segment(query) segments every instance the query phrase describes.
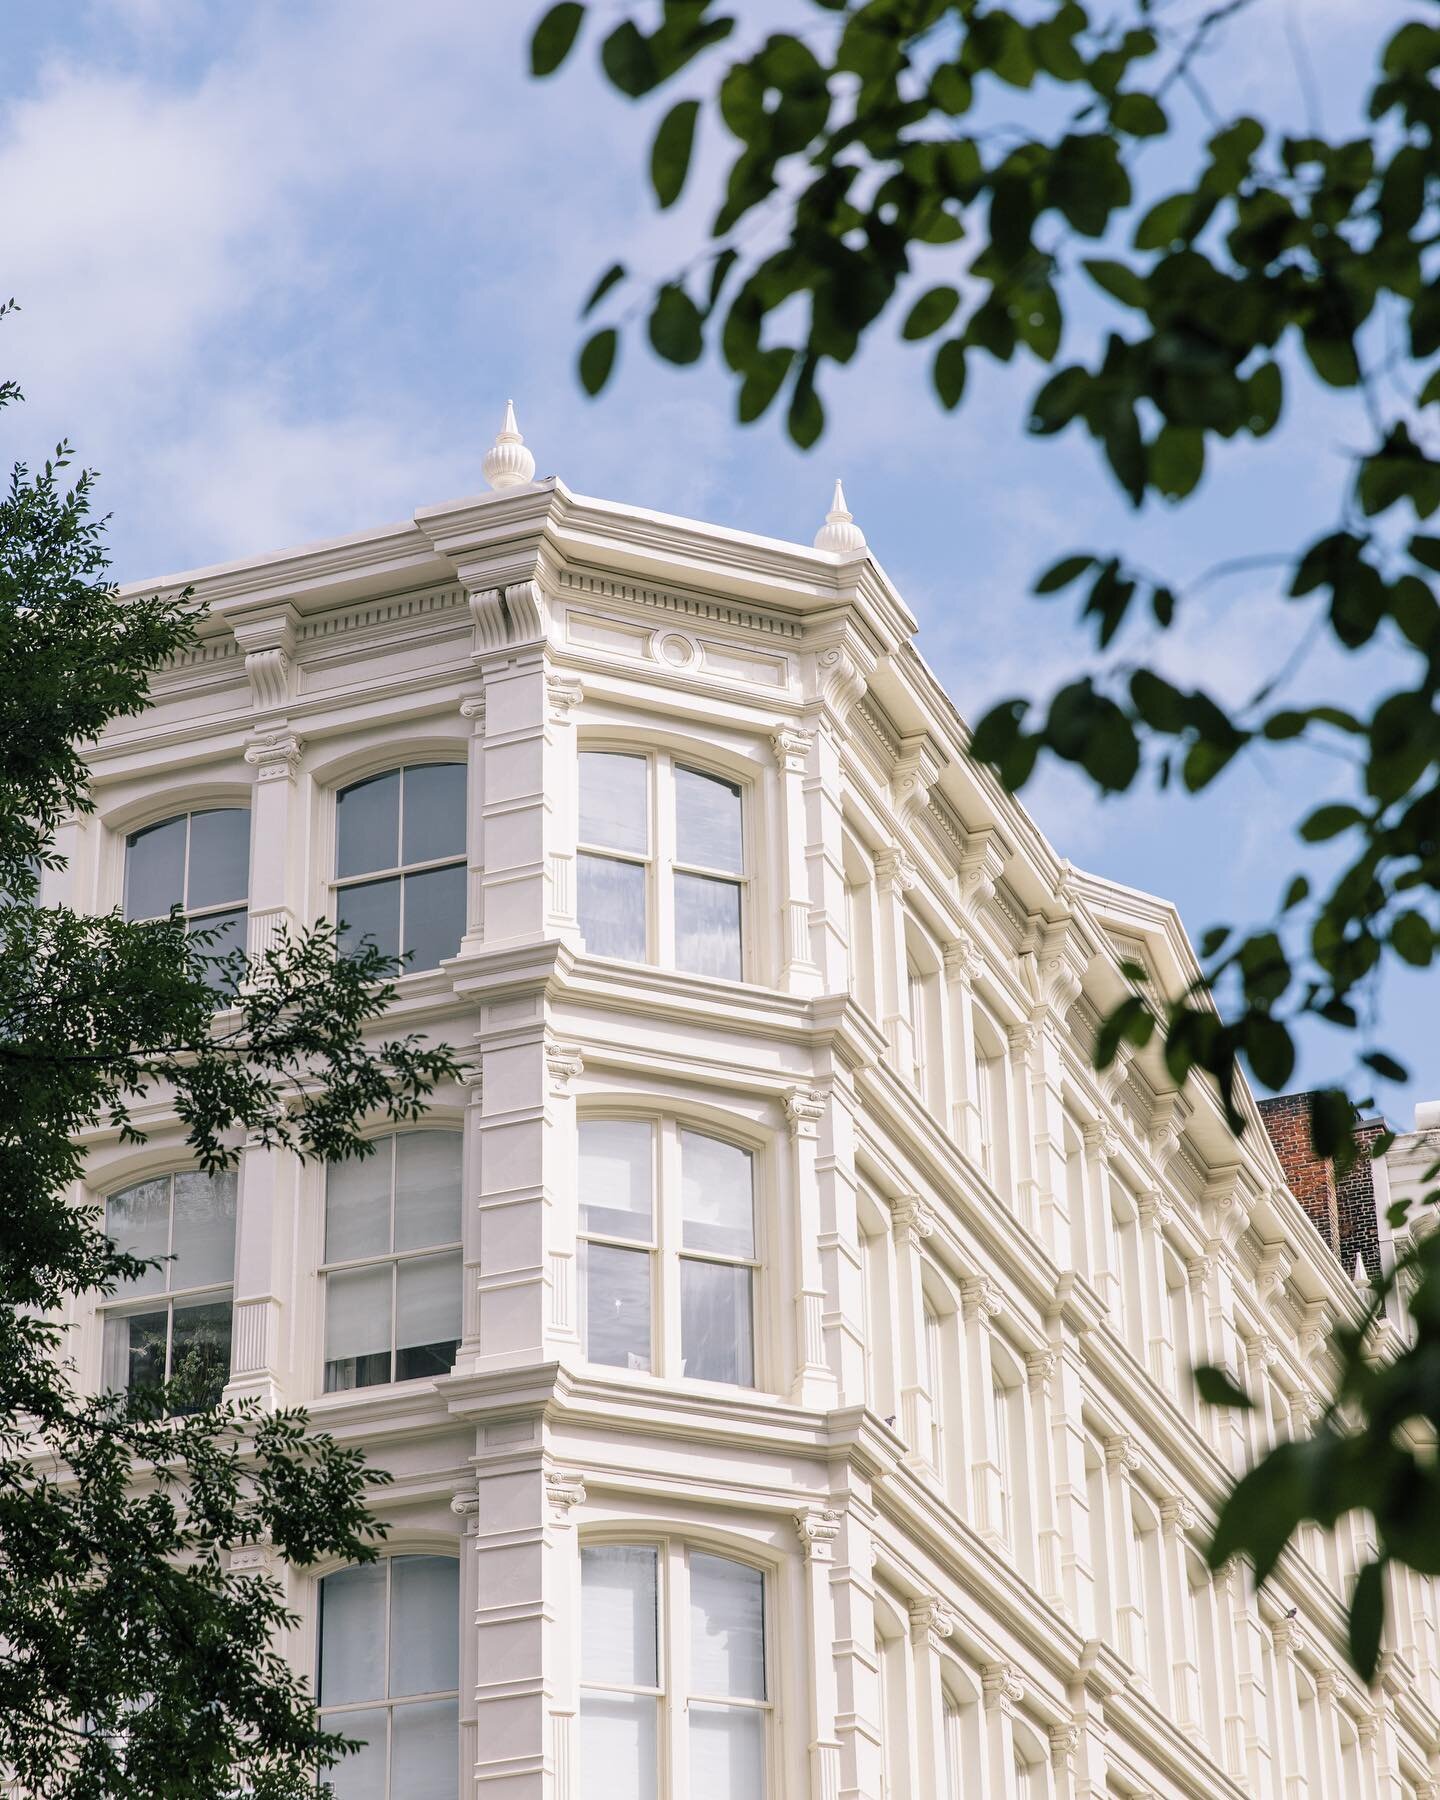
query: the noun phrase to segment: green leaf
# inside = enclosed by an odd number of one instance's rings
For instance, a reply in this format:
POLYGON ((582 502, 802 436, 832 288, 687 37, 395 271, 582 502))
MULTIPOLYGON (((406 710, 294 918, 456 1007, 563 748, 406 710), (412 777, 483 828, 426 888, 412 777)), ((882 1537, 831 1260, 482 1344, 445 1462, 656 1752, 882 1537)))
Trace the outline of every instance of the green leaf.
POLYGON ((759 353, 747 367, 738 400, 738 418, 741 423, 749 423, 761 416, 769 407, 793 366, 795 353, 789 349, 777 347, 759 353))
POLYGON ((620 92, 632 98, 637 98, 651 90, 659 79, 653 50, 650 42, 628 18, 613 30, 602 44, 601 59, 605 73, 620 92))
POLYGON ((584 16, 584 6, 575 0, 562 0, 543 15, 533 32, 530 48, 532 74, 537 77, 548 76, 561 66, 572 48, 584 16))
POLYGON ((625 278, 627 271, 624 264, 616 262, 604 273, 595 286, 581 311, 581 318, 588 316, 615 285, 625 278))
POLYGON ((810 359, 802 367, 796 382, 787 416, 787 429, 792 440, 802 449, 808 449, 818 440, 824 429, 824 410, 814 385, 814 359, 810 359))
POLYGON ((1194 1369, 1194 1379, 1199 1396, 1209 1405, 1235 1409, 1254 1410, 1254 1401, 1235 1382, 1226 1370, 1218 1366, 1204 1365, 1194 1369))
POLYGON ((1183 498, 1192 492, 1202 478, 1204 462, 1204 433, 1196 428, 1166 424, 1149 447, 1147 459, 1149 484, 1171 499, 1183 498))
POLYGON ((1289 912, 1308 898, 1311 890, 1310 883, 1304 875, 1297 875, 1290 881, 1281 904, 1281 912, 1289 912))
POLYGON ((1417 534, 1410 538, 1407 547, 1409 555, 1424 566, 1436 572, 1440 572, 1440 538, 1417 534))
POLYGON ((1117 97, 1110 107, 1110 120, 1115 129, 1135 138, 1150 138, 1164 135, 1168 128, 1168 121, 1164 110, 1152 95, 1140 92, 1128 92, 1117 97))
POLYGON ((1393 1057, 1381 1050, 1362 1054, 1361 1061, 1383 1079, 1399 1083, 1403 1083, 1409 1080, 1409 1071, 1393 1057))
POLYGON ((909 341, 916 341, 931 335, 946 324, 960 303, 960 294, 953 286, 941 285, 932 288, 918 298, 910 310, 902 328, 902 337, 909 341))
POLYGON ((1149 209, 1136 229, 1133 240, 1135 248, 1141 250, 1166 250, 1186 237, 1197 208, 1195 196, 1186 192, 1169 196, 1149 209))
POLYGON ((1364 822, 1364 815, 1354 806, 1332 802, 1315 809, 1300 825, 1299 834, 1303 841, 1314 843, 1326 841, 1364 822))
POLYGON ((618 347, 618 334, 617 329, 608 327, 594 333, 581 350, 578 365, 579 378, 586 393, 592 397, 598 394, 606 384, 612 371, 618 347))
POLYGON ((699 103, 693 100, 677 102, 666 114, 657 131, 652 148, 650 167, 651 179, 660 207, 667 208, 678 199, 683 189, 691 161, 699 103))
POLYGON ((649 338, 656 352, 666 360, 676 364, 692 363, 699 359, 703 349, 702 315, 688 293, 679 284, 671 282, 661 286, 649 319, 649 338))
POLYGON ((1357 1672, 1368 1682, 1373 1680, 1378 1663, 1385 1614, 1384 1569, 1382 1561, 1371 1561, 1358 1572, 1351 1594, 1348 1627, 1348 1639, 1350 1658, 1357 1672))
POLYGON ((1148 305, 1149 291, 1146 281, 1125 263, 1107 259, 1085 259, 1082 266, 1097 286, 1126 306, 1142 310, 1148 305))
POLYGON ((1429 967, 1434 957, 1436 946, 1436 934, 1429 920, 1421 912, 1412 909, 1399 912, 1390 924, 1389 940, 1394 950, 1406 963, 1416 967, 1429 967))
POLYGON ((1097 558, 1089 554, 1076 554, 1062 558, 1045 570, 1036 582, 1032 590, 1037 596, 1052 594, 1061 590, 1097 564, 1097 558))
POLYGON ((936 352, 933 368, 933 381, 941 404, 948 410, 954 410, 964 395, 967 371, 965 344, 961 337, 946 340, 936 352))

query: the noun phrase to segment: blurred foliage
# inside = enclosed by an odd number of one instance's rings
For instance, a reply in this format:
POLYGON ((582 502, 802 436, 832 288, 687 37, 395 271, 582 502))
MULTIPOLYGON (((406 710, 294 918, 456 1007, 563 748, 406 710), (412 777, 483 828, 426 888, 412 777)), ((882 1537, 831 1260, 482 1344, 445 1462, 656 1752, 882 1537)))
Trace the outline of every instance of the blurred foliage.
MULTIPOLYGON (((40 1800, 95 1800, 110 1795, 301 1800, 346 1744, 320 1728, 308 1688, 280 1656, 278 1634, 295 1622, 274 1579, 230 1568, 231 1551, 261 1545, 293 1564, 373 1558, 379 1533, 364 1495, 386 1481, 357 1451, 308 1430, 304 1414, 217 1399, 229 1367, 228 1342, 198 1340, 169 1383, 93 1395, 76 1376, 62 1319, 74 1302, 101 1299, 151 1264, 116 1250, 95 1207, 77 1203, 87 1133, 144 1142, 131 1109, 166 1089, 187 1131, 192 1159, 210 1170, 234 1165, 241 1143, 284 1145, 315 1159, 366 1154, 362 1122, 418 1117, 433 1086, 456 1071, 449 1051, 408 1036, 375 1042, 373 1028, 393 997, 396 965, 373 950, 338 961, 333 926, 281 939, 260 958, 216 957, 179 914, 148 925, 39 903, 41 871, 63 867, 54 834, 67 817, 92 811, 82 747, 116 718, 144 710, 149 676, 193 641, 198 613, 189 595, 121 600, 110 582, 88 474, 65 486, 65 446, 36 473, 17 466, 0 501, 0 1765, 6 1788, 40 1800)), ((19 398, 7 382, 0 406, 19 398)))
MULTIPOLYGON (((1020 696, 995 705, 975 725, 970 751, 1018 791, 1045 754, 1076 766, 1105 794, 1148 782, 1198 793, 1256 745, 1317 744, 1354 768, 1353 799, 1316 806, 1296 827, 1304 844, 1335 843, 1340 867, 1317 891, 1303 874, 1287 880, 1273 924, 1206 935, 1201 979, 1168 1001, 1135 989, 1103 1023, 1096 1060, 1154 1041, 1177 1086, 1195 1071, 1214 1081, 1235 1131, 1243 1128, 1236 1073, 1278 1090, 1292 1078, 1297 1023, 1313 1018, 1362 1033, 1356 1077, 1407 1078, 1396 1056, 1369 1038, 1366 1002, 1387 962, 1428 969, 1436 956, 1440 868, 1438 536, 1423 528, 1440 506, 1440 451, 1430 410, 1440 398, 1439 28, 1433 2, 1377 44, 1363 130, 1352 136, 1292 135, 1254 116, 1224 116, 1204 89, 1203 56, 1227 31, 1238 54, 1255 0, 1218 0, 1202 10, 1131 0, 1095 15, 1077 1, 809 0, 792 8, 797 29, 747 37, 749 23, 713 0, 665 0, 655 6, 552 6, 532 34, 532 72, 553 74, 592 30, 606 80, 631 101, 694 81, 658 120, 649 169, 657 204, 672 207, 685 192, 699 137, 717 135, 730 159, 707 231, 686 267, 653 284, 615 262, 591 293, 578 377, 592 395, 614 378, 624 334, 642 317, 654 353, 679 365, 715 351, 733 377, 742 423, 780 407, 794 443, 813 446, 826 425, 821 385, 827 365, 848 363, 888 314, 903 340, 925 345, 938 403, 960 408, 975 359, 1029 356, 1048 370, 1025 415, 1036 437, 1084 431, 1128 501, 1183 503, 1227 444, 1271 434, 1301 385, 1357 392, 1361 433, 1338 517, 1311 541, 1214 569, 1187 583, 1141 566, 1120 547, 1071 550, 1037 578, 1038 595, 1074 595, 1102 650, 1140 620, 1167 631, 1221 574, 1273 566, 1308 630, 1350 654, 1400 649, 1408 680, 1371 706, 1283 703, 1289 663, 1239 709, 1117 655, 1066 683, 1041 707, 1020 696), (1068 352, 1083 314, 1102 302, 1114 321, 1088 354, 1068 352), (1203 122, 1198 139, 1176 121, 1182 102, 1203 122), (1144 174, 1179 164, 1186 173, 1147 187, 1144 174), (1156 139, 1170 154, 1141 162, 1156 139)), ((1403 1512, 1435 1479, 1378 1427, 1393 1412, 1440 1427, 1440 1373, 1420 1379, 1440 1355, 1424 1255, 1416 1256, 1415 1348, 1387 1365, 1342 1339, 1342 1404, 1311 1444, 1285 1446, 1247 1478, 1244 1507, 1226 1509, 1219 1548, 1250 1552, 1263 1572, 1300 1520, 1363 1505, 1376 1515, 1381 1555, 1426 1566, 1403 1512)), ((1353 1153, 1354 1106, 1338 1087, 1318 1097, 1314 1143, 1343 1167, 1353 1153)), ((1356 1584, 1355 1656, 1371 1673, 1384 1587, 1375 1564, 1356 1584)))

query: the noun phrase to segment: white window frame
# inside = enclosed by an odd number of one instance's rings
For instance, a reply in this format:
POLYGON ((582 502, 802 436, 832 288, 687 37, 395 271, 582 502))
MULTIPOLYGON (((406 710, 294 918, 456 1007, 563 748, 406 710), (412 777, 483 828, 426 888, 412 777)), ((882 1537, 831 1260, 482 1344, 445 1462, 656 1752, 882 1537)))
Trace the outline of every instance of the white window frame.
MULTIPOLYGON (((591 1122, 623 1121, 651 1127, 653 1230, 649 1241, 587 1230, 577 1216, 577 1244, 592 1243, 650 1255, 651 1369, 642 1371, 586 1362, 588 1367, 639 1380, 686 1381, 714 1391, 750 1393, 770 1390, 772 1362, 768 1346, 767 1268, 773 1256, 766 1221, 771 1210, 766 1204, 766 1157, 761 1146, 732 1131, 680 1114, 631 1110, 599 1105, 582 1110, 577 1121, 577 1163, 579 1129, 591 1122), (751 1337, 752 1383, 745 1386, 684 1375, 681 1265, 690 1260, 751 1270, 751 1337), (750 1159, 755 1253, 751 1259, 684 1247, 681 1136, 687 1133, 710 1138, 746 1153, 750 1159)), ((584 1294, 576 1295, 583 1314, 584 1294)))
MULTIPOLYGON (((674 887, 676 875, 694 875, 731 884, 739 891, 740 982, 757 980, 753 929, 754 907, 752 893, 758 825, 753 781, 697 756, 663 747, 644 747, 601 739, 581 742, 577 759, 577 793, 581 758, 590 754, 629 756, 646 763, 647 848, 643 853, 586 842, 577 823, 576 866, 576 902, 578 919, 581 859, 589 856, 636 865, 645 869, 646 964, 676 970, 674 887), (678 843, 676 776, 677 769, 736 788, 740 811, 741 867, 740 873, 679 861, 676 852, 678 843)), ((696 976, 700 979, 720 979, 724 977, 696 976)))
MULTIPOLYGON (((714 1545, 676 1537, 610 1533, 585 1536, 580 1548, 654 1550, 657 1561, 656 1624, 657 1688, 585 1681, 579 1618, 584 1605, 583 1577, 579 1577, 573 1654, 581 1705, 585 1692, 648 1696, 658 1700, 656 1796, 663 1797, 688 1790, 688 1713, 691 1702, 753 1709, 764 1715, 764 1795, 745 1796, 743 1800, 781 1800, 784 1789, 780 1778, 779 1713, 777 1703, 777 1584, 769 1567, 727 1545, 714 1545), (764 1701, 691 1692, 689 1684, 689 1559, 692 1552, 730 1562, 760 1575, 762 1587, 764 1701)), ((575 1783, 576 1794, 587 1793, 583 1766, 575 1783)))
MULTIPOLYGON (((392 878, 402 882, 400 921, 401 947, 403 952, 404 877, 457 866, 469 870, 470 818, 469 767, 465 758, 454 754, 449 744, 437 746, 435 754, 420 752, 334 779, 329 790, 329 841, 326 884, 326 918, 337 927, 342 914, 341 897, 345 890, 392 878), (397 851, 404 858, 404 774, 408 769, 436 766, 459 767, 465 775, 461 812, 462 849, 459 853, 340 877, 336 872, 340 853, 339 822, 340 797, 347 791, 395 773, 401 777, 397 813, 397 851)), ((406 965, 395 979, 434 972, 439 965, 406 965)), ((462 921, 462 943, 468 923, 469 882, 467 873, 465 915, 462 921)))

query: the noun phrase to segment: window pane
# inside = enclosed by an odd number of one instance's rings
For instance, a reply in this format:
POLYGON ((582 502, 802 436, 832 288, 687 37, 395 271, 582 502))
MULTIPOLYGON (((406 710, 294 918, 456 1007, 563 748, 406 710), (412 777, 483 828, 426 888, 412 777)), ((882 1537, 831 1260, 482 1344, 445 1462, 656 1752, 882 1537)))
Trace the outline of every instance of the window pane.
POLYGON ((353 955, 367 938, 387 956, 398 956, 400 937, 400 879, 393 878, 379 882, 361 884, 340 890, 336 897, 337 917, 340 922, 339 951, 342 956, 353 955))
POLYGON ((329 1705, 385 1698, 385 1612, 387 1565, 383 1561, 338 1571, 321 1581, 319 1703, 329 1705))
POLYGON ((681 1259, 682 1369, 687 1377, 746 1386, 753 1385, 752 1271, 746 1267, 681 1259))
POLYGON ((326 1207, 325 1260, 340 1261, 386 1253, 390 1247, 390 1201, 393 1138, 378 1139, 374 1153, 370 1157, 329 1164, 326 1171, 326 1207))
POLYGON ((611 1685, 650 1688, 658 1686, 657 1552, 644 1546, 592 1545, 581 1548, 582 1597, 581 1602, 582 1644, 581 1679, 611 1685))
POLYGON ((678 873, 675 877, 675 917, 676 967, 682 971, 734 980, 742 979, 739 887, 732 882, 678 873))
POLYGON ((764 1657, 764 1588, 762 1572, 727 1559, 692 1551, 689 1558, 691 1694, 764 1700, 765 1696, 764 1657))
POLYGON ((233 1281, 237 1179, 235 1171, 225 1171, 210 1175, 197 1171, 185 1171, 174 1176, 174 1225, 172 1245, 176 1257, 170 1266, 169 1284, 172 1290, 229 1283, 233 1281))
POLYGON ((403 834, 402 861, 406 865, 466 854, 465 825, 466 767, 460 763, 409 766, 403 773, 403 834))
POLYGON ((589 1362, 645 1371, 651 1369, 650 1291, 650 1253, 582 1241, 579 1248, 581 1311, 581 1334, 589 1362))
POLYGON ((742 874, 741 799, 738 785, 691 770, 675 768, 677 862, 742 874))
POLYGON ((392 1729, 391 1800, 454 1800, 458 1792, 459 1758, 457 1701, 448 1700, 398 1708, 394 1711, 392 1729))
POLYGON ((168 1314, 164 1307, 157 1311, 107 1317, 105 1324, 103 1354, 105 1386, 113 1391, 145 1387, 156 1388, 164 1384, 168 1314))
POLYGON ((392 1266, 388 1265, 326 1276, 326 1392, 376 1384, 390 1380, 392 1266))
POLYGON ((647 953, 646 872, 644 865, 619 861, 608 857, 581 854, 578 858, 578 916, 581 933, 589 953, 634 961, 644 961, 647 953))
POLYGON ((391 1559, 391 1633, 390 1696, 445 1692, 458 1688, 459 1596, 459 1564, 455 1558, 435 1556, 402 1556, 391 1559))
POLYGON ((461 1335, 461 1261, 458 1253, 403 1262, 397 1265, 397 1379, 414 1379, 449 1372, 461 1335))
POLYGON ((395 1249, 402 1250, 458 1242, 461 1235, 461 1133, 446 1131, 403 1132, 396 1139, 395 1249))
POLYGON ((692 1704, 688 1712, 689 1728, 690 1800, 762 1800, 765 1792, 764 1749, 765 1717, 756 1709, 692 1704))
POLYGON ((585 1692, 581 1698, 580 1739, 580 1800, 657 1800, 657 1728, 658 1700, 649 1697, 585 1692))
POLYGON ((131 920, 141 920, 166 914, 172 906, 184 904, 184 872, 186 816, 182 815, 132 834, 127 840, 125 879, 125 917, 131 920))
POLYGON ((227 808, 195 813, 191 817, 187 909, 192 910, 245 901, 248 896, 250 833, 250 810, 243 808, 227 808))
POLYGON ((653 1127, 645 1121, 615 1120, 583 1120, 579 1126, 579 1190, 581 1231, 648 1242, 653 1240, 653 1127))
POLYGON ((753 1161, 749 1151, 702 1134, 681 1131, 683 1240, 685 1248, 710 1250, 747 1258, 754 1256, 753 1161))
MULTIPOLYGON (((106 1232, 118 1249, 144 1257, 165 1256, 168 1251, 170 1205, 170 1177, 164 1177, 138 1184, 109 1197, 106 1206, 106 1232)), ((168 1286, 168 1264, 163 1262, 132 1281, 118 1284, 117 1295, 160 1293, 168 1286)))
POLYGON ((443 960, 457 955, 465 929, 467 870, 463 863, 404 877, 404 914, 402 939, 411 956, 406 966, 408 972, 436 968, 443 960))
POLYGON ((345 1757, 320 1776, 322 1794, 328 1789, 334 1800, 386 1800, 387 1716, 383 1709, 342 1713, 329 1716, 322 1721, 324 1728, 362 1743, 362 1748, 345 1757))
POLYGON ((198 1302, 177 1301, 174 1306, 171 1351, 171 1381, 178 1384, 174 1410, 181 1413, 197 1410, 217 1404, 230 1371, 231 1355, 232 1306, 229 1299, 198 1302))
POLYGON ((222 960, 237 950, 244 951, 247 946, 247 912, 241 909, 224 912, 204 914, 187 929, 187 938, 195 955, 202 960, 204 979, 211 988, 228 996, 234 993, 233 973, 222 966, 222 960))
POLYGON ((337 795, 337 826, 336 877, 340 878, 398 866, 400 771, 392 771, 344 789, 337 795))
POLYGON ((579 841, 586 844, 644 854, 648 851, 648 760, 640 756, 602 752, 583 752, 580 757, 580 798, 579 841))

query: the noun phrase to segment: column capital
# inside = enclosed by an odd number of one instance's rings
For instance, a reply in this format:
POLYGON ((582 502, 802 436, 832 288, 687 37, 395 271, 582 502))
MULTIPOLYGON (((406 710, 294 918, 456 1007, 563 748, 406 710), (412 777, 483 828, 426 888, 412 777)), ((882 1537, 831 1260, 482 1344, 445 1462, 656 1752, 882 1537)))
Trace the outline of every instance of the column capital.
POLYGON ((473 723, 475 735, 483 737, 485 725, 486 709, 486 696, 483 691, 462 698, 459 709, 462 717, 473 723))
POLYGON ((957 1622, 957 1614, 934 1595, 925 1595, 911 1602, 909 1609, 912 1643, 918 1647, 925 1644, 938 1651, 945 1640, 950 1638, 957 1622))
POLYGON ((1048 1736, 1052 1765, 1057 1773, 1063 1773, 1069 1766, 1079 1743, 1080 1727, 1073 1719, 1069 1721, 1053 1724, 1049 1727, 1048 1736))
POLYGON ((947 976, 967 985, 973 984, 984 972, 985 965, 971 936, 963 932, 943 945, 944 968, 947 976))
POLYGON ((551 1094, 561 1098, 568 1094, 570 1082, 583 1072, 584 1062, 579 1046, 547 1038, 545 1046, 545 1060, 551 1094))
POLYGON ((932 1235, 935 1228, 935 1218, 932 1209, 921 1197, 914 1195, 905 1195, 897 1198, 892 1207, 892 1231, 898 1242, 904 1242, 908 1235, 922 1241, 932 1235))
POLYGON ((1128 1473, 1137 1473, 1141 1466, 1141 1456, 1136 1440, 1127 1433, 1115 1433, 1104 1438, 1103 1447, 1107 1466, 1124 1470, 1128 1473))
POLYGON ((1142 1223, 1162 1229, 1173 1218, 1174 1208, 1170 1196, 1160 1189, 1147 1189, 1138 1196, 1138 1211, 1142 1223))
POLYGON ((1082 1134, 1085 1147, 1099 1162, 1107 1162, 1119 1152, 1121 1145, 1120 1135, 1108 1122, 1101 1120, 1091 1120, 1083 1126, 1082 1134))
POLYGON ((543 1473, 546 1500, 551 1509, 552 1522, 565 1527, 573 1523, 570 1515, 576 1506, 583 1505, 587 1497, 584 1481, 580 1473, 547 1466, 543 1473))
POLYGON ((833 1509, 816 1507, 807 1509, 794 1515, 794 1522, 806 1562, 827 1563, 833 1559, 833 1547, 840 1534, 840 1514, 833 1509))
POLYGON ((556 724, 566 725, 574 723, 571 714, 583 699, 583 687, 579 678, 566 672, 547 672, 545 678, 546 700, 549 721, 556 724))
POLYGON ((1053 1348, 1049 1347, 1027 1353, 1024 1359, 1029 1379, 1032 1385, 1043 1388, 1051 1379, 1059 1363, 1059 1352, 1053 1348))
POLYGON ((1025 1691, 1024 1686, 1014 1665, 1003 1661, 983 1665, 981 1669, 982 1687, 985 1707, 1017 1707, 1023 1702, 1025 1691))
POLYGON ((809 752, 814 742, 814 733, 789 727, 782 727, 771 734, 770 741, 773 755, 780 772, 803 773, 809 752))
POLYGON ((1167 1497, 1162 1503, 1160 1509, 1162 1521, 1168 1531, 1181 1538, 1186 1538, 1198 1528, 1199 1516, 1194 1506, 1186 1497, 1177 1494, 1167 1497))
POLYGON ((902 894, 913 890, 918 884, 919 877, 916 868, 904 851, 897 848, 889 848, 880 852, 875 859, 877 882, 883 891, 897 891, 902 894))
POLYGON ((987 1324, 1002 1312, 1004 1305, 1002 1293, 998 1285, 987 1277, 977 1277, 965 1281, 961 1286, 962 1307, 967 1320, 977 1319, 982 1323, 987 1324))
POLYGON ((788 1091, 784 1098, 784 1106, 791 1138, 814 1137, 819 1122, 824 1116, 828 1098, 823 1091, 803 1086, 796 1086, 788 1091))
POLYGON ((244 752, 245 762, 256 768, 258 781, 284 780, 293 781, 301 760, 303 740, 297 735, 282 729, 259 734, 250 740, 244 752))

